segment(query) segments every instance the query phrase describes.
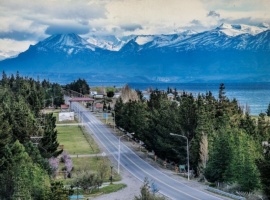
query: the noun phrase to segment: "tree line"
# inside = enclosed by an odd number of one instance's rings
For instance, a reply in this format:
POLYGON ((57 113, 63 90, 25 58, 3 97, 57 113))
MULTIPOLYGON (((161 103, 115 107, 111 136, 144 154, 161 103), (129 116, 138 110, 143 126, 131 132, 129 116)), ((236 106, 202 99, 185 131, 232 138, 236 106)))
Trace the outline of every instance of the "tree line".
MULTIPOLYGON (((157 156, 169 162, 178 165, 187 164, 187 160, 186 139, 179 137, 171 136, 170 133, 180 134, 188 138, 190 157, 190 165, 196 176, 200 178, 217 184, 226 183, 234 184, 237 189, 248 192, 262 189, 267 196, 270 197, 270 160, 269 147, 266 142, 270 143, 270 133, 269 122, 266 118, 266 113, 260 113, 257 119, 252 117, 248 112, 244 112, 236 99, 229 100, 226 96, 225 85, 220 83, 218 97, 214 97, 210 91, 196 96, 190 93, 183 91, 180 95, 176 90, 161 91, 156 89, 151 92, 149 100, 144 99, 141 92, 137 89, 137 97, 129 100, 118 99, 115 105, 115 120, 117 125, 129 132, 134 132, 136 138, 144 142, 145 147, 150 151, 154 151, 157 156), (173 93, 173 100, 169 100, 167 95, 169 91, 173 93)), ((129 90, 130 94, 133 91, 126 86, 124 91, 129 90)))
POLYGON ((0 199, 68 199, 69 191, 64 189, 62 183, 52 181, 51 177, 52 173, 52 169, 49 164, 49 158, 58 156, 62 151, 58 150, 57 133, 55 129, 55 124, 56 120, 53 114, 45 114, 41 112, 43 108, 51 104, 58 106, 64 102, 60 85, 45 80, 41 81, 26 77, 23 77, 18 74, 8 76, 3 71, 0 83, 0 173, 0 199), (33 136, 43 136, 36 146, 31 138, 33 136))

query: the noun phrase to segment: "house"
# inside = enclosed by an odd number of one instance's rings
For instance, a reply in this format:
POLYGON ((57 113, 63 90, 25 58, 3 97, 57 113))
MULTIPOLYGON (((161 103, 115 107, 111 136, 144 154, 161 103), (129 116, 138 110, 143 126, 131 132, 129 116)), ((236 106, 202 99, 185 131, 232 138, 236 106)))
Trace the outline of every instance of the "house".
POLYGON ((104 111, 103 110, 103 104, 101 103, 97 103, 99 102, 95 103, 95 111, 100 112, 104 111))
POLYGON ((69 110, 69 105, 65 104, 63 104, 59 107, 61 108, 61 112, 68 112, 69 110))
POLYGON ((106 97, 106 95, 104 94, 97 94, 99 93, 93 95, 94 100, 95 99, 102 99, 106 97))
POLYGON ((98 94, 97 91, 90 91, 90 96, 93 97, 95 97, 93 96, 98 94))
POLYGON ((170 93, 168 95, 167 93, 167 97, 169 100, 173 100, 174 98, 174 94, 170 93))
POLYGON ((119 93, 115 93, 113 97, 115 99, 119 98, 121 96, 121 92, 117 92, 119 93))
POLYGON ((147 101, 151 100, 150 99, 150 96, 151 92, 146 91, 142 91, 143 99, 147 101))

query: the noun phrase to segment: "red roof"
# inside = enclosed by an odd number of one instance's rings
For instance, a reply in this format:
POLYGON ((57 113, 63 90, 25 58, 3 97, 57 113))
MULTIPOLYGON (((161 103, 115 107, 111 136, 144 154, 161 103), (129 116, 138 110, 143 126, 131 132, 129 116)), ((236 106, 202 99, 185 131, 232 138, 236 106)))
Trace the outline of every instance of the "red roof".
POLYGON ((69 107, 70 106, 66 104, 62 104, 61 107, 61 109, 68 109, 69 107))
POLYGON ((103 104, 99 103, 96 103, 95 107, 98 108, 103 108, 103 104))
POLYGON ((69 100, 71 102, 81 102, 94 101, 94 99, 86 97, 76 97, 69 100))

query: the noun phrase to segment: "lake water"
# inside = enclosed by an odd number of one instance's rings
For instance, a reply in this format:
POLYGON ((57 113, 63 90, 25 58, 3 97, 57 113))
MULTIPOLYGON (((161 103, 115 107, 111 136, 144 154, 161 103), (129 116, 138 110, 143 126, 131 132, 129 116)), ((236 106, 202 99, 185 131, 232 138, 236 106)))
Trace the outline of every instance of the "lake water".
MULTIPOLYGON (((236 98, 241 106, 246 107, 246 105, 249 107, 251 115, 257 115, 262 112, 265 112, 270 102, 270 83, 225 83, 225 88, 226 96, 230 99, 236 98)), ((205 93, 210 90, 216 98, 218 96, 219 84, 217 83, 128 83, 129 86, 134 89, 145 90, 151 87, 154 89, 165 90, 169 87, 173 89, 175 88, 179 91, 183 91, 190 92, 194 93, 196 95, 199 93, 205 93)), ((121 83, 102 83, 103 86, 112 86, 121 87, 125 84, 121 83)), ((90 86, 101 85, 101 83, 90 83, 90 86)))

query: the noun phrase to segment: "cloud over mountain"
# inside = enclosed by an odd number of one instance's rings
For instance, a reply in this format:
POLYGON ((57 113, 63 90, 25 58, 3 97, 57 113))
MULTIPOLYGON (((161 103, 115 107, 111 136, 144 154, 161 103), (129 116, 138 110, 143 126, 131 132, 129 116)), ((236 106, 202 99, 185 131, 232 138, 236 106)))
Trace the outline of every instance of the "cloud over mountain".
POLYGON ((270 60, 269 56, 270 48, 270 30, 265 27, 257 27, 240 24, 236 25, 228 24, 223 24, 218 27, 204 32, 185 31, 177 34, 135 35, 129 37, 117 38, 113 36, 109 37, 92 37, 87 40, 82 38, 76 34, 61 34, 53 35, 33 46, 15 58, 5 60, 0 62, 0 71, 4 70, 8 72, 14 72, 19 71, 25 73, 46 74, 65 74, 65 77, 69 77, 75 73, 81 73, 85 76, 92 77, 92 81, 104 81, 108 79, 116 81, 125 81, 129 80, 138 81, 147 81, 188 82, 215 81, 219 82, 225 80, 237 81, 241 80, 248 81, 270 81, 270 60))

